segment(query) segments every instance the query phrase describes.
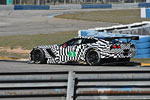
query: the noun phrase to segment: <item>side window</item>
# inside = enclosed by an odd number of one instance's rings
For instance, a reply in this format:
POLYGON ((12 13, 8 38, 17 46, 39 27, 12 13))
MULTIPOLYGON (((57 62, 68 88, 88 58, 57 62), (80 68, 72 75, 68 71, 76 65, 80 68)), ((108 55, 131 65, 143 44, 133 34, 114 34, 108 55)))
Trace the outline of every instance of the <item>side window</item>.
POLYGON ((94 39, 93 39, 84 39, 83 44, 92 43, 94 43, 98 41, 94 39))
POLYGON ((67 42, 66 41, 67 46, 76 45, 78 45, 82 43, 82 39, 74 39, 72 40, 71 40, 67 42))
POLYGON ((82 39, 77 39, 74 43, 74 45, 80 45, 82 43, 82 39))
POLYGON ((75 40, 74 38, 73 40, 71 40, 67 42, 66 41, 67 47, 69 45, 73 45, 73 44, 75 40))

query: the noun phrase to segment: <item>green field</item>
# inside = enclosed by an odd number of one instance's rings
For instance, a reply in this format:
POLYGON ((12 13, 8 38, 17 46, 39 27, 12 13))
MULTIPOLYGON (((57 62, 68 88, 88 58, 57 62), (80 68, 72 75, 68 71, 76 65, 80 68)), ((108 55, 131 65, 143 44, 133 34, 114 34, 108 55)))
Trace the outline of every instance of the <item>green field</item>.
POLYGON ((150 19, 141 19, 140 16, 140 9, 129 9, 125 10, 101 10, 97 11, 85 12, 80 12, 68 14, 66 14, 60 15, 55 17, 58 18, 73 19, 80 20, 96 21, 105 22, 118 23, 123 24, 127 24, 137 22, 146 21, 150 21, 150 19))
MULTIPOLYGON (((9 48, 13 50, 13 49, 17 48, 21 48, 25 50, 31 50, 35 47, 39 45, 48 45, 59 44, 63 43, 68 40, 72 38, 77 36, 77 31, 70 31, 68 32, 62 32, 47 34, 31 35, 24 35, 8 36, 1 36, 0 39, 0 47, 9 48)), ((0 51, 0 56, 4 57, 19 58, 28 58, 29 56, 29 54, 23 54, 15 53, 4 51, 0 51)))
POLYGON ((150 63, 150 58, 135 58, 137 59, 133 58, 132 57, 131 61, 144 63, 150 63))
POLYGON ((76 36, 77 36, 77 31, 71 31, 69 32, 62 32, 47 34, 31 35, 24 35, 8 36, 1 36, 0 39, 0 47, 8 47, 12 49, 15 48, 29 49, 29 50, 38 45, 47 45, 56 44, 60 44, 76 36))

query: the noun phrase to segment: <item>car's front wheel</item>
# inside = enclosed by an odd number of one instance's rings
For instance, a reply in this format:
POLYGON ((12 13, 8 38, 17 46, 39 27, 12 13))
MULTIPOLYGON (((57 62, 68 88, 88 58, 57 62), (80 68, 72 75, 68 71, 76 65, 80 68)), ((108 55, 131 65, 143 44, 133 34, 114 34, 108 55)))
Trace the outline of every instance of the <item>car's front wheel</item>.
POLYGON ((34 49, 31 53, 31 61, 34 63, 38 64, 42 64, 46 63, 45 55, 42 49, 38 48, 34 49))
POLYGON ((100 63, 100 55, 97 51, 93 50, 89 50, 86 54, 85 59, 87 64, 90 65, 99 65, 100 63))

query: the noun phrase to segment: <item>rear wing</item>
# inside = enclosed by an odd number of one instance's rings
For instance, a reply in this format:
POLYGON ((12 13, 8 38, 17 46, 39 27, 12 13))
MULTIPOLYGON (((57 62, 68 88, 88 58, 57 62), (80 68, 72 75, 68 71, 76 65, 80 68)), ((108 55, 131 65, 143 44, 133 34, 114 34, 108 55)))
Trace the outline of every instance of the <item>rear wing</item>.
POLYGON ((107 41, 111 41, 117 39, 126 39, 128 41, 126 42, 131 42, 133 40, 139 40, 139 36, 126 36, 124 37, 105 37, 104 39, 107 41))

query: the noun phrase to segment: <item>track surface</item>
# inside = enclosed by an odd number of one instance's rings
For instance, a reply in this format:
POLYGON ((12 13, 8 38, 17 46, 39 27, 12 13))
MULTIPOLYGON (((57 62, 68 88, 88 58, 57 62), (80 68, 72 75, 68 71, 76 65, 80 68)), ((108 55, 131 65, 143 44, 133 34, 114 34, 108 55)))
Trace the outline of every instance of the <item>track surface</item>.
POLYGON ((146 70, 150 68, 148 67, 139 67, 139 65, 134 65, 134 64, 131 66, 122 66, 124 65, 119 66, 119 65, 110 66, 104 65, 106 66, 94 66, 78 65, 58 65, 42 64, 28 64, 28 62, 17 62, 13 61, 15 62, 11 61, 0 61, 0 72, 41 72, 56 71, 94 71, 109 70, 146 70))
POLYGON ((14 35, 29 34, 43 34, 59 32, 64 31, 69 31, 76 30, 93 28, 98 27, 103 27, 115 25, 117 24, 115 23, 99 22, 75 20, 67 19, 62 19, 50 17, 47 16, 51 15, 50 16, 64 13, 82 11, 92 11, 97 9, 89 10, 91 9, 85 10, 87 9, 83 10, 79 9, 81 10, 36 10, 18 11, 0 11, 0 36, 14 35))

